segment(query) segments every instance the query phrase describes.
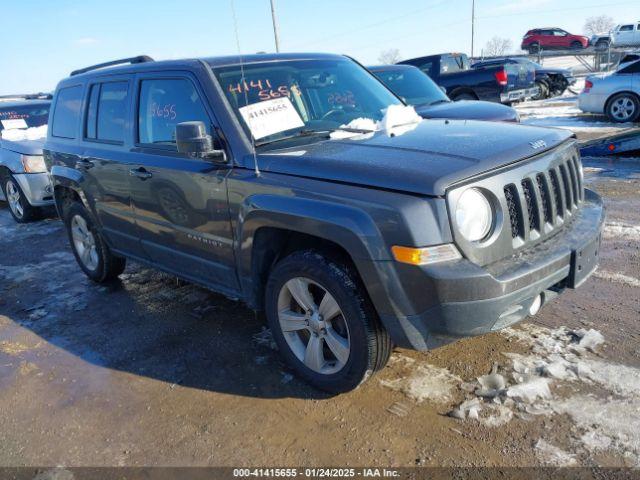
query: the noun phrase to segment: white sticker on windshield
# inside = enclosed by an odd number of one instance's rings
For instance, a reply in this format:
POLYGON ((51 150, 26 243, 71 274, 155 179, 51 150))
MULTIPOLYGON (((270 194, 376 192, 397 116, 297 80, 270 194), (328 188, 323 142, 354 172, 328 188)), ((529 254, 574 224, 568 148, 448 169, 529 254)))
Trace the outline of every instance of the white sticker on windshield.
POLYGON ((253 104, 240 108, 239 110, 243 118, 249 127, 254 139, 260 139, 277 133, 296 128, 304 127, 304 123, 289 98, 283 97, 253 104))
POLYGON ((5 120, 1 120, 1 121, 3 128, 8 129, 26 129, 29 127, 24 119, 7 119, 5 120))

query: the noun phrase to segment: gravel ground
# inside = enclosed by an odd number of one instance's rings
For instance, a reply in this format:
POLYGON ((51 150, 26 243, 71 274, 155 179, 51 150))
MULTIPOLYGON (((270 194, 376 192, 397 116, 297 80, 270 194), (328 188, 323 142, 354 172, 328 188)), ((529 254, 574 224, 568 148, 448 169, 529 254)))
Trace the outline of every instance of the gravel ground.
POLYGON ((106 288, 87 281, 73 260, 61 222, 51 218, 27 225, 14 224, 4 203, 0 207, 0 466, 278 465, 501 466, 544 465, 640 465, 640 407, 640 337, 638 321, 640 317, 640 160, 586 160, 588 185, 605 196, 608 214, 601 269, 581 289, 568 292, 543 309, 533 321, 506 332, 468 339, 428 353, 396 351, 388 368, 353 393, 330 398, 297 380, 279 358, 262 323, 243 305, 131 263, 119 282, 106 288), (581 328, 599 330, 606 343, 581 356, 595 374, 561 379, 548 375, 550 397, 544 394, 530 402, 514 402, 509 393, 481 403, 479 419, 453 419, 447 414, 465 400, 475 401, 475 378, 497 370, 511 383, 516 368, 512 353, 534 362, 571 361, 578 338, 567 333, 581 328))

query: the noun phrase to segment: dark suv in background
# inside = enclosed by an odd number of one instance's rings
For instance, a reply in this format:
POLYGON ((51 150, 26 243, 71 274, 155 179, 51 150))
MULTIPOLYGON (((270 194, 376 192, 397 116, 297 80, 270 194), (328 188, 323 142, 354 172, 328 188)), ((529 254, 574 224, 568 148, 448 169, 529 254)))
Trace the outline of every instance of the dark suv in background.
POLYGON ((393 345, 422 350, 460 338, 501 329, 532 315, 566 288, 577 288, 596 268, 604 211, 600 197, 583 186, 582 169, 575 139, 566 131, 497 123, 448 120, 423 120, 362 66, 343 56, 300 53, 155 62, 145 56, 84 69, 61 81, 56 90, 45 156, 53 178, 56 204, 80 268, 94 281, 110 281, 124 271, 126 257, 243 301, 256 311, 264 311, 281 354, 303 378, 318 387, 335 393, 353 389, 386 364, 393 345))

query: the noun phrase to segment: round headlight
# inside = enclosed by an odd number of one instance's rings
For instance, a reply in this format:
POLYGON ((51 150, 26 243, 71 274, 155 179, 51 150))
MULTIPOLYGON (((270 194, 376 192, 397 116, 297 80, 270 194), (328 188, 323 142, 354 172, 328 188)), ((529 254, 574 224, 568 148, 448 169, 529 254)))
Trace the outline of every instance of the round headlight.
POLYGON ((463 193, 459 198, 456 207, 455 218, 458 230, 468 241, 477 241, 481 240, 487 236, 491 229, 493 221, 493 215, 491 206, 486 196, 479 190, 474 188, 470 188, 463 193))

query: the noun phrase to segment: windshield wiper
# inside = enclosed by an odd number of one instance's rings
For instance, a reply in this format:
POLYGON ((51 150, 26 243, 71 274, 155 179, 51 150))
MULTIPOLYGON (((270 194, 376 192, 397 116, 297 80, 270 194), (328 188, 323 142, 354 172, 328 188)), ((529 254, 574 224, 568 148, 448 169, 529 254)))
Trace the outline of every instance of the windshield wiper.
POLYGON ((319 136, 329 138, 332 132, 339 131, 343 131, 353 133, 360 133, 364 134, 373 132, 373 130, 361 129, 342 127, 337 127, 339 128, 318 130, 314 129, 303 129, 293 134, 270 140, 267 140, 255 143, 255 146, 258 147, 283 141, 306 137, 319 136))
POLYGON ((321 130, 307 129, 303 129, 293 134, 270 140, 260 141, 262 142, 256 142, 255 146, 257 147, 288 140, 305 137, 318 136, 324 136, 329 137, 333 130, 321 130))
POLYGON ((449 103, 452 101, 448 99, 439 99, 441 100, 437 100, 430 103, 428 104, 431 106, 444 103, 449 103))

